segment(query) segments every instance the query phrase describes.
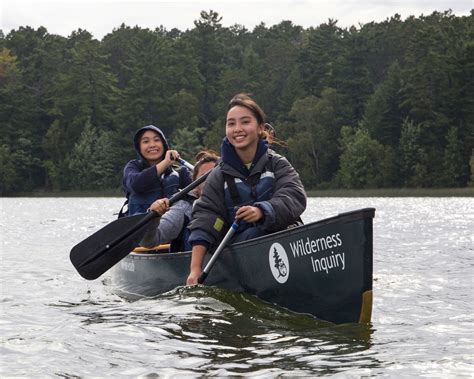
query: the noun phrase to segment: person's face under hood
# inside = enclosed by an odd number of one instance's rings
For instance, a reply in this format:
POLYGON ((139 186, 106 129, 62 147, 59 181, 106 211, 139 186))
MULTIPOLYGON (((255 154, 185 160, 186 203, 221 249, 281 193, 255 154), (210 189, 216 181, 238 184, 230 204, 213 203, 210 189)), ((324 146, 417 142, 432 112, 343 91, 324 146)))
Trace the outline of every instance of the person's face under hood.
POLYGON ((159 163, 163 158, 165 154, 165 150, 163 142, 159 134, 151 130, 146 130, 141 136, 139 141, 140 155, 151 165, 159 163))

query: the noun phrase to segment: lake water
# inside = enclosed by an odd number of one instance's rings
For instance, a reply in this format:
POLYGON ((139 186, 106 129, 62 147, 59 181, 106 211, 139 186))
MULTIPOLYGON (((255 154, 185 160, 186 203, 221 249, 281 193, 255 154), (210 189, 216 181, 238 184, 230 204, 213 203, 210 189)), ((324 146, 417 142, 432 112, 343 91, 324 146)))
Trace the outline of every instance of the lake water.
POLYGON ((69 262, 69 250, 76 244, 113 219, 112 213, 120 208, 122 200, 118 198, 0 198, 1 263, 0 324, 1 347, 0 376, 54 377, 127 376, 131 377, 225 375, 254 376, 301 376, 474 377, 474 285, 474 206, 473 198, 311 198, 303 218, 305 223, 363 207, 375 207, 374 232, 374 304, 372 322, 369 326, 355 324, 335 326, 264 304, 252 297, 210 288, 186 288, 155 299, 143 299, 132 302, 115 295, 107 277, 90 282, 81 278, 69 262))

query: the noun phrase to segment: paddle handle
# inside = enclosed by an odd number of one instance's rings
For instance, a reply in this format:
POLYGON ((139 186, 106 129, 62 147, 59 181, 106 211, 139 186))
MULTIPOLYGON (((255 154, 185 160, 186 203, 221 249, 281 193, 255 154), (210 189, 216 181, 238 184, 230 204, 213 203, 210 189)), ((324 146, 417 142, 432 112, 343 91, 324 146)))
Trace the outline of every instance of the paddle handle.
POLYGON ((194 166, 192 164, 181 158, 179 158, 178 161, 180 164, 186 167, 192 171, 194 170, 194 166))
POLYGON ((198 279, 198 283, 201 284, 204 282, 219 256, 226 246, 228 242, 233 236, 237 230, 239 226, 239 220, 235 220, 228 231, 209 261, 198 279))
POLYGON ((187 186, 172 196, 169 200, 169 204, 170 206, 174 203, 183 198, 189 192, 198 186, 203 182, 205 181, 207 177, 213 170, 209 170, 187 186))

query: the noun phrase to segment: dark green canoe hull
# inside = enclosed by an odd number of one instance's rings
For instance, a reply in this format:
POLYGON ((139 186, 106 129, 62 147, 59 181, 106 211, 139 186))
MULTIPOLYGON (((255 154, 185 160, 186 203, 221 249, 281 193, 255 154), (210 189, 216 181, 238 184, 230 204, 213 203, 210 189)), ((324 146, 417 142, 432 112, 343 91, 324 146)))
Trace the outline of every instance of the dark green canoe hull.
MULTIPOLYGON (((230 246, 223 251, 206 280, 206 285, 252 294, 263 300, 296 312, 310 314, 320 319, 336 323, 370 322, 372 305, 373 250, 373 230, 372 225, 375 209, 366 208, 308 224, 230 246)), ((112 269, 112 281, 118 292, 143 296, 153 296, 164 293, 184 284, 188 275, 191 252, 177 253, 130 254, 112 269)))

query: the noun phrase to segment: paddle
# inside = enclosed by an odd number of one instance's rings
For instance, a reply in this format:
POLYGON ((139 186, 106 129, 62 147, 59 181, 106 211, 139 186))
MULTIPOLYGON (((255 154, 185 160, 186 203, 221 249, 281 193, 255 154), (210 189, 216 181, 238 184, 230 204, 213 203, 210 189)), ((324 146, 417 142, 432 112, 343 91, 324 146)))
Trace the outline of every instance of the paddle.
POLYGON ((239 220, 235 220, 228 231, 223 239, 217 248, 198 279, 198 283, 201 284, 204 282, 218 257, 226 246, 229 240, 230 240, 237 230, 239 225, 239 220))
POLYGON ((178 161, 180 164, 186 167, 192 171, 194 170, 194 166, 185 160, 181 158, 179 158, 178 161))
MULTIPOLYGON (((70 255, 70 260, 80 275, 86 279, 91 280, 96 279, 117 263, 132 251, 139 243, 144 233, 148 223, 159 215, 154 211, 143 214, 139 214, 132 216, 120 218, 110 223, 87 238, 72 248, 70 255)), ((212 170, 210 170, 170 198, 169 201, 170 206, 174 203, 181 199, 190 191, 198 186, 205 180, 212 170)))

